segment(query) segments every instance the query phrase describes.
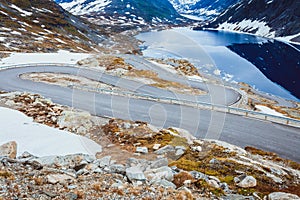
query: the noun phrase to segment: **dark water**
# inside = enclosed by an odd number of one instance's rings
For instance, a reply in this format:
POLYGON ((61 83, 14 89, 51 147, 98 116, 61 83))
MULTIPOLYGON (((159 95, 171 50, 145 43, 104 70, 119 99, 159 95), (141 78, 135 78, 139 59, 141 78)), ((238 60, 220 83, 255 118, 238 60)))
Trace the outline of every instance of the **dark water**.
POLYGON ((300 97, 300 52, 297 47, 281 42, 275 40, 258 37, 251 35, 227 32, 223 31, 195 31, 187 29, 174 29, 164 31, 143 33, 137 36, 138 39, 145 41, 145 46, 147 47, 144 51, 145 56, 156 57, 172 57, 187 58, 193 61, 200 70, 207 72, 211 72, 220 71, 220 76, 226 80, 247 83, 261 91, 285 98, 299 101, 300 97))

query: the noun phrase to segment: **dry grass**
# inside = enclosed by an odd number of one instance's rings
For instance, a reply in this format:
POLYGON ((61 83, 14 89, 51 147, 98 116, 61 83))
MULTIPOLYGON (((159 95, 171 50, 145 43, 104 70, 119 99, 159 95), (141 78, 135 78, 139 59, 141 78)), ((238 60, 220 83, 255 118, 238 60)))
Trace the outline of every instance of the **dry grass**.
POLYGON ((151 80, 155 82, 156 83, 150 84, 151 86, 163 89, 167 89, 171 91, 173 91, 177 93, 188 93, 194 95, 201 95, 206 94, 205 92, 195 88, 176 82, 174 82, 162 79, 158 77, 157 73, 147 70, 138 70, 134 69, 130 71, 125 75, 132 77, 142 78, 146 78, 151 80))

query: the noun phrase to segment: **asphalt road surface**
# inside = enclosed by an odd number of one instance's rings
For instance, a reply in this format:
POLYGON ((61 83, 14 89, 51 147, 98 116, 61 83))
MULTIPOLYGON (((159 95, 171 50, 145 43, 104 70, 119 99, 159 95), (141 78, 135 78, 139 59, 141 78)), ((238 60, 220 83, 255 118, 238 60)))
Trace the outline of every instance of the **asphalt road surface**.
MULTIPOLYGON (((27 67, 13 68, 0 71, 0 90, 11 91, 23 91, 41 94, 47 98, 51 98, 53 102, 89 111, 93 114, 101 116, 106 116, 124 119, 145 121, 159 127, 179 127, 187 130, 197 137, 201 138, 216 139, 222 140, 241 147, 252 146, 277 153, 281 156, 287 158, 300 162, 300 129, 269 122, 244 117, 236 115, 206 110, 201 110, 186 106, 173 104, 169 104, 120 96, 115 96, 79 90, 20 79, 19 76, 24 73, 37 72, 47 72, 71 74, 81 76, 111 84, 131 91, 162 96, 181 98, 192 98, 187 96, 183 96, 179 97, 174 93, 147 86, 140 83, 100 73, 100 74, 90 70, 85 70, 72 67, 61 67, 46 66, 42 67, 27 67)), ((220 98, 223 99, 217 103, 223 103, 227 106, 235 102, 238 97, 236 93, 226 88, 217 88, 224 91, 227 95, 220 97, 218 92, 210 94, 208 100, 215 99, 213 102, 220 98)), ((206 87, 218 87, 210 85, 206 87)))

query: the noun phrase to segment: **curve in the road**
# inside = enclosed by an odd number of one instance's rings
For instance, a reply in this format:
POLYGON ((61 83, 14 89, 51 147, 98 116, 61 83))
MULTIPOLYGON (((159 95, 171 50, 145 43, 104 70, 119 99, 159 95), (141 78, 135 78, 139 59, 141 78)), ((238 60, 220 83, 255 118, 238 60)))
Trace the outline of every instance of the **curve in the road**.
POLYGON ((140 120, 148 122, 159 127, 179 127, 189 131, 199 138, 207 138, 220 139, 242 147, 248 146, 252 146, 277 153, 282 156, 296 161, 300 161, 300 138, 299 129, 282 125, 272 123, 243 117, 235 115, 206 110, 201 110, 186 106, 173 105, 139 99, 134 99, 122 96, 114 96, 68 88, 20 79, 20 75, 24 73, 37 72, 44 72, 63 73, 77 75, 104 82, 138 92, 160 95, 174 95, 174 94, 138 83, 104 74, 96 74, 91 70, 85 70, 73 67, 65 67, 42 66, 38 67, 27 67, 13 68, 0 71, 0 89, 7 91, 22 91, 38 93, 60 104, 71 106, 91 112, 92 114, 132 120, 140 120))

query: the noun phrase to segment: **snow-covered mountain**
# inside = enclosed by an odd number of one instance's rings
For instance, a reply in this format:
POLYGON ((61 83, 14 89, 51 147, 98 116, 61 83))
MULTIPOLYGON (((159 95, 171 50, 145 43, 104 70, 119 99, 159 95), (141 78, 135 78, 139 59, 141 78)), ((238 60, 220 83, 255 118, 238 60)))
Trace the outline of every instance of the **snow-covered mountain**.
POLYGON ((209 26, 215 28, 246 32, 268 37, 275 37, 292 36, 288 38, 299 42, 300 42, 300 1, 296 0, 242 0, 225 11, 212 22, 209 26))
POLYGON ((205 18, 211 18, 215 17, 222 12, 239 1, 240 0, 186 0, 188 1, 180 0, 169 0, 180 14, 186 14, 204 17, 205 18))
POLYGON ((29 52, 34 51, 45 51, 43 52, 55 51, 59 49, 63 49, 75 51, 90 51, 106 38, 105 32, 99 27, 75 16, 67 12, 54 2, 51 0, 0 0, 0 50, 7 51, 25 51, 29 52))
POLYGON ((175 23, 181 17, 174 8, 171 3, 167 0, 149 0, 145 1, 135 0, 54 0, 58 3, 65 9, 72 13, 76 15, 83 15, 89 19, 100 20, 108 20, 113 23, 119 23, 124 25, 124 26, 132 24, 139 24, 143 25, 147 24, 164 23, 175 23))

